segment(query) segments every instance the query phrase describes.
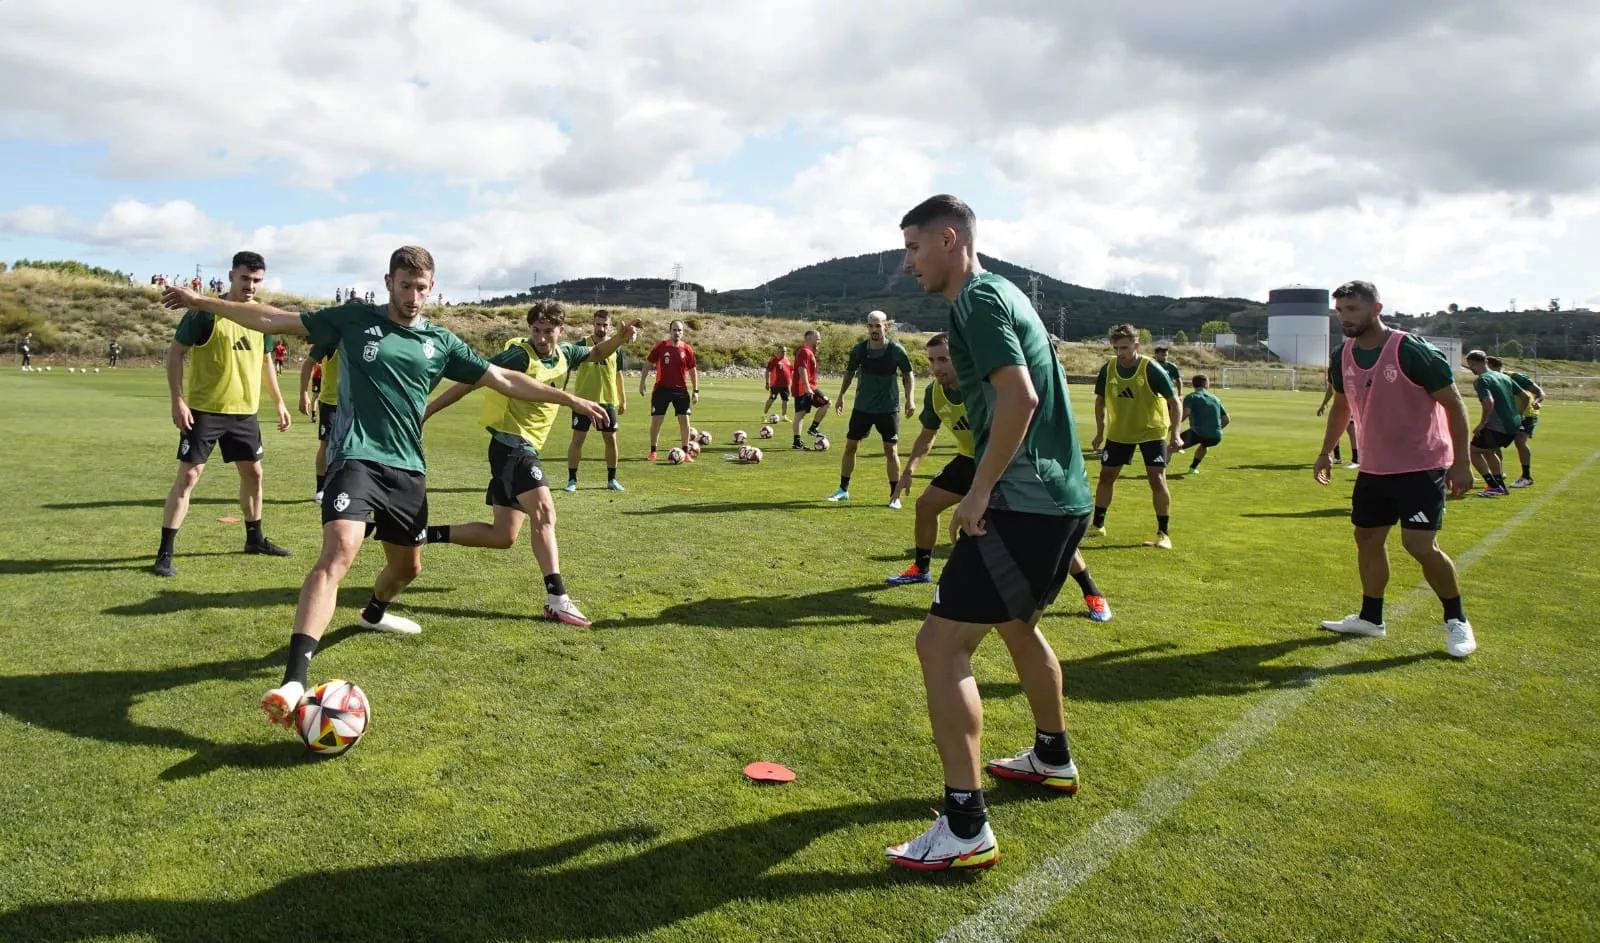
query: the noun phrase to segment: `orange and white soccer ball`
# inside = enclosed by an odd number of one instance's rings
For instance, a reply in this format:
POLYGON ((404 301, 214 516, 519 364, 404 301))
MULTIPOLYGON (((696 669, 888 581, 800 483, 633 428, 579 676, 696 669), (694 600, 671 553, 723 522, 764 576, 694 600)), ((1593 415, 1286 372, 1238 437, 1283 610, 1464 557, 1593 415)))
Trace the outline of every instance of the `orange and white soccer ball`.
POLYGON ((686 454, 684 450, 675 446, 667 454, 668 461, 672 464, 682 464, 686 458, 686 454))
POLYGON ((746 443, 748 439, 747 433, 743 430, 738 430, 733 433, 732 440, 734 445, 741 445, 746 443))
POLYGON ((370 703, 362 690, 352 682, 336 679, 321 683, 309 691, 296 709, 296 726, 302 740, 310 751, 321 756, 333 757, 346 752, 360 741, 370 725, 371 715, 370 703))
POLYGON ((759 433, 759 437, 763 439, 768 439, 773 438, 773 428, 769 425, 763 425, 759 433))

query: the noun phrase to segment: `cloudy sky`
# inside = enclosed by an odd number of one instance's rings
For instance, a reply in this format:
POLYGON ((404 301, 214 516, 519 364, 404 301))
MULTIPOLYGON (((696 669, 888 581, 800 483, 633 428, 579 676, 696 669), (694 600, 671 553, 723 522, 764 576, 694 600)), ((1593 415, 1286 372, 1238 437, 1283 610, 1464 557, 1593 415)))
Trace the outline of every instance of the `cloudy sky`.
POLYGON ((1074 283, 1147 293, 1263 296, 1274 285, 1372 278, 1399 310, 1569 300, 1600 308, 1600 5, 1589 0, 1124 0, 1116 4, 1079 0, 673 0, 430 0, 246 3, 239 0, 0 0, 0 259, 73 257, 122 270, 221 273, 235 248, 263 251, 280 287, 330 294, 336 284, 378 288, 390 249, 414 241, 434 251, 445 296, 463 300, 574 275, 665 276, 680 262, 687 278, 721 289, 751 287, 808 262, 898 246, 898 216, 931 192, 957 192, 980 212, 982 249, 1074 283))

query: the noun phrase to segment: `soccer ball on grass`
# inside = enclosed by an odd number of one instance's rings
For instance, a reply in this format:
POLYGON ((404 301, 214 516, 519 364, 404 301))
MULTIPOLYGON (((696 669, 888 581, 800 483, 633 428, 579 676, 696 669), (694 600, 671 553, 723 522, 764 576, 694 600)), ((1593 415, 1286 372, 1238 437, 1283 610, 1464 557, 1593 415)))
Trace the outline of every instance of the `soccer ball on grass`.
POLYGON ((686 455, 685 450, 674 446, 667 454, 668 461, 673 465, 681 464, 685 461, 686 455))
POLYGON ((296 726, 302 740, 311 752, 320 756, 331 757, 345 753, 360 741, 370 724, 371 712, 369 701, 363 691, 353 683, 339 678, 320 684, 308 692, 295 711, 296 726))

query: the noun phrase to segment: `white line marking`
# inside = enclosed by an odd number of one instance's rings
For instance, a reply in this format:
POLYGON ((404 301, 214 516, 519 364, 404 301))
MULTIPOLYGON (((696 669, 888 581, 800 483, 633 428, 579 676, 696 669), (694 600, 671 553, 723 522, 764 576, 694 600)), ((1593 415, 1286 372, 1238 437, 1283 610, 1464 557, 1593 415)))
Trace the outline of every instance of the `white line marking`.
MULTIPOLYGON (((1320 673, 1325 665, 1350 654, 1352 646, 1346 643, 1321 664, 1314 665, 1291 686, 1267 695, 1220 735, 1177 764, 1175 768, 1149 782, 1131 808, 1113 810, 940 939, 938 943, 1003 943, 1014 939, 1074 889, 1157 826, 1304 703, 1327 676, 1320 673)), ((1600 451, 1596 451, 1533 501, 1454 559, 1459 574, 1481 559, 1600 458, 1600 451)), ((1405 617, 1412 608, 1435 598, 1424 580, 1389 610, 1393 618, 1405 617)), ((1366 648, 1379 643, 1375 640, 1355 643, 1366 648)))

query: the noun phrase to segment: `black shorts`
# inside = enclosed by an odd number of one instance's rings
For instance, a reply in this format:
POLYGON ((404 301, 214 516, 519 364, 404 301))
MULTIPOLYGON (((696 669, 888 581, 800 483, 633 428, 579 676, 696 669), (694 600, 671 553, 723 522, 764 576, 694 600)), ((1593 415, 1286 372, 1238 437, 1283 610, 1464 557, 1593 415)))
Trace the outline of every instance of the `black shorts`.
POLYGON ((810 393, 798 394, 794 395, 794 408, 797 415, 803 415, 813 410, 821 411, 826 409, 828 402, 825 396, 818 391, 810 393))
MULTIPOLYGON (((587 432, 591 429, 592 423, 591 419, 585 414, 574 412, 571 423, 571 430, 579 432, 587 432)), ((609 418, 606 427, 598 430, 607 433, 616 433, 618 426, 617 415, 614 407, 610 404, 601 404, 609 418)))
POLYGON ((425 543, 428 517, 428 504, 424 474, 364 460, 340 460, 330 467, 324 489, 324 499, 321 506, 323 525, 335 520, 369 521, 376 525, 368 531, 381 542, 402 546, 419 546, 425 543))
POLYGON ((192 426, 188 432, 181 432, 177 458, 180 462, 196 465, 206 464, 214 447, 219 444, 224 463, 260 461, 263 449, 258 420, 255 415, 239 415, 192 411, 192 426))
POLYGON ((1141 453, 1146 467, 1164 467, 1169 463, 1168 444, 1165 440, 1152 440, 1136 444, 1107 441, 1103 449, 1102 462, 1104 466, 1125 466, 1131 464, 1135 448, 1141 453))
POLYGON ((320 376, 311 378, 311 389, 313 393, 320 393, 322 388, 322 380, 320 376))
POLYGON ((938 473, 930 483, 930 487, 937 488, 958 495, 966 495, 970 489, 975 476, 976 464, 972 457, 957 455, 938 473))
POLYGON ((1442 530, 1447 490, 1447 470, 1439 469, 1391 475, 1358 474, 1353 490, 1351 522, 1357 528, 1373 528, 1390 527, 1397 523, 1405 530, 1442 530))
POLYGON ((883 442, 889 444, 898 443, 899 412, 865 412, 854 409, 850 415, 846 438, 851 441, 862 441, 873 429, 877 430, 883 442))
POLYGON ((1025 513, 991 508, 986 512, 986 534, 980 537, 962 535, 956 543, 938 581, 930 615, 959 622, 987 626, 997 625, 1016 619, 1025 620, 1049 606, 1069 577, 1071 562, 1089 524, 1089 516, 1057 516, 1025 513))
POLYGON ((329 439, 336 421, 338 407, 335 405, 318 402, 318 440, 324 442, 329 439))
POLYGON ((1486 427, 1480 431, 1472 438, 1470 443, 1473 447, 1486 451, 1493 451, 1513 445, 1515 441, 1516 433, 1493 430, 1486 427))
POLYGON ((1183 430, 1180 440, 1182 445, 1187 449, 1202 444, 1208 448, 1216 448, 1222 440, 1220 436, 1199 437, 1192 428, 1183 430))
POLYGON ((651 401, 651 416, 664 416, 669 405, 674 408, 675 415, 690 415, 692 406, 692 401, 688 390, 681 388, 669 388, 657 386, 652 392, 651 401))
POLYGON ((1520 431, 1530 439, 1534 437, 1535 430, 1539 422, 1539 416, 1537 415, 1523 417, 1520 431))
POLYGON ((548 487, 539 457, 525 449, 512 447, 491 438, 488 449, 488 455, 491 477, 485 496, 485 505, 521 509, 516 496, 533 490, 548 487))
POLYGON ((789 389, 787 385, 775 386, 768 388, 771 396, 776 397, 787 403, 789 399, 789 389))

